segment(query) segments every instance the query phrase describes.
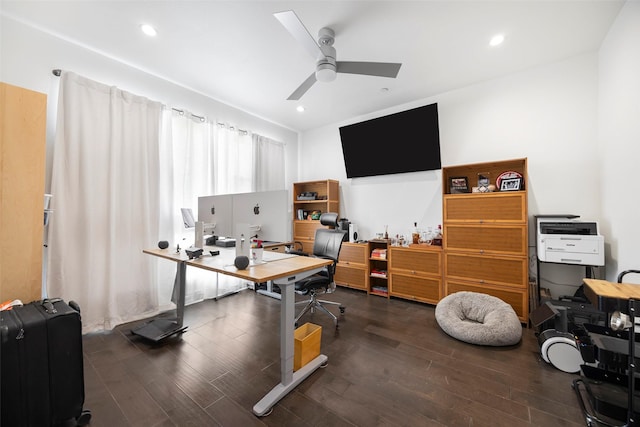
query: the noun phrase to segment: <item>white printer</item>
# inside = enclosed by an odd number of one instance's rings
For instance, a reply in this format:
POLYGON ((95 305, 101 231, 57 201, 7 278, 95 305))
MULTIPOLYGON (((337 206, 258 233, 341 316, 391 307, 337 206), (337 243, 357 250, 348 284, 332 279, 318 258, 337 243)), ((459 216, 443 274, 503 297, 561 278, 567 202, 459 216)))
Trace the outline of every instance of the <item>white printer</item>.
POLYGON ((537 252, 538 259, 543 262, 596 266, 604 266, 604 237, 599 234, 598 223, 594 221, 581 221, 578 216, 572 215, 568 216, 536 216, 537 252))

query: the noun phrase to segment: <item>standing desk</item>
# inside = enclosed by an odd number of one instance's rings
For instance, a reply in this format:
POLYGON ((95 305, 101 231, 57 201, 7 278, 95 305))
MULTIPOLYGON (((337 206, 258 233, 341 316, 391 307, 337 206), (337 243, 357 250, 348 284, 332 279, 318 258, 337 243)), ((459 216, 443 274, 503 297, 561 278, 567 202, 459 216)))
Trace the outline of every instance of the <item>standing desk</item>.
POLYGON ((220 256, 210 256, 204 255, 196 259, 190 259, 182 253, 177 253, 172 249, 149 249, 142 252, 177 262, 176 284, 179 291, 178 305, 182 302, 182 307, 177 307, 180 326, 182 328, 182 319, 181 315, 184 311, 185 271, 187 266, 195 267, 240 278, 252 282, 273 282, 281 288, 280 341, 280 349, 281 375, 280 382, 257 403, 253 407, 254 414, 260 416, 267 415, 275 404, 318 368, 326 363, 328 359, 327 355, 321 354, 294 373, 293 368, 294 350, 295 302, 294 283, 320 271, 334 261, 319 258, 300 256, 291 256, 286 254, 257 265, 251 265, 245 270, 238 270, 233 263, 235 256, 235 249, 231 250, 220 250, 220 256))

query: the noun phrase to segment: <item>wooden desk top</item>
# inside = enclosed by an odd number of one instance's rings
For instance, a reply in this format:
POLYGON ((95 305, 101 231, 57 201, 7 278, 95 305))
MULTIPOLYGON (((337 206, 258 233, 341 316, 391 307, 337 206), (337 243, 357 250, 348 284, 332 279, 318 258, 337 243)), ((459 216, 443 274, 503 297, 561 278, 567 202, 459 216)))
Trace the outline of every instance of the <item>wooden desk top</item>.
POLYGON ((332 264, 332 261, 318 258, 301 256, 286 256, 284 253, 282 257, 256 265, 251 265, 245 270, 239 270, 234 266, 235 252, 235 248, 229 248, 233 250, 221 250, 219 256, 214 256, 204 255, 199 258, 190 260, 183 252, 177 254, 174 249, 146 249, 142 252, 152 255, 178 262, 184 261, 187 265, 240 278, 253 282, 260 283, 288 276, 293 276, 299 273, 332 264))
POLYGON ((628 308, 627 301, 631 299, 640 301, 640 285, 627 283, 610 282, 605 280, 586 278, 582 280, 585 284, 585 294, 591 303, 600 310, 605 311, 612 311, 616 309, 622 309, 626 313, 628 308))

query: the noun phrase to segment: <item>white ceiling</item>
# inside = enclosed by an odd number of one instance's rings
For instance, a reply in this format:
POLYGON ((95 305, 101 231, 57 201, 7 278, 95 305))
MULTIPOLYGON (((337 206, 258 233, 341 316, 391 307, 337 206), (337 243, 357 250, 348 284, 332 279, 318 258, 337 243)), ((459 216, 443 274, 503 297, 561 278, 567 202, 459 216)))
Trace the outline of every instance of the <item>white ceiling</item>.
POLYGON ((61 1, 1 0, 0 6, 4 15, 30 24, 135 67, 291 129, 304 131, 435 95, 482 81, 598 49, 624 1, 606 0, 396 1, 103 1, 90 0, 61 1), (335 29, 337 60, 388 62, 399 62, 403 64, 396 79, 344 74, 331 83, 317 83, 298 101, 285 100, 315 69, 315 60, 280 24, 272 13, 293 9, 315 39, 320 28, 327 26, 335 29), (158 29, 157 37, 149 38, 141 34, 139 26, 148 22, 158 29), (489 48, 489 38, 501 32, 507 38, 501 47, 489 48), (307 109, 299 114, 295 107, 301 103, 307 109))

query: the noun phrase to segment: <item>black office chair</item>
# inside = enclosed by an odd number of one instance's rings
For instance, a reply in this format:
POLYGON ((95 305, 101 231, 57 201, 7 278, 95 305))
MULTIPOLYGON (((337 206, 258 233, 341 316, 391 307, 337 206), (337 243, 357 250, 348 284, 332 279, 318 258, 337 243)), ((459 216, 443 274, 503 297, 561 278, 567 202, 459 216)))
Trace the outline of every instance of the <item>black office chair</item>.
POLYGON ((320 223, 333 228, 320 228, 316 230, 312 255, 296 251, 290 252, 300 255, 311 256, 328 259, 334 262, 318 273, 295 283, 295 292, 301 295, 311 295, 309 300, 297 302, 296 305, 306 305, 296 317, 295 320, 296 327, 299 319, 308 312, 314 313, 316 309, 320 310, 333 318, 336 328, 338 328, 338 318, 323 305, 338 305, 341 314, 344 314, 345 308, 341 303, 337 302, 321 300, 316 297, 320 294, 327 293, 332 293, 336 287, 334 280, 334 275, 337 262, 341 247, 347 231, 337 229, 338 221, 338 213, 323 213, 320 218, 320 223))

